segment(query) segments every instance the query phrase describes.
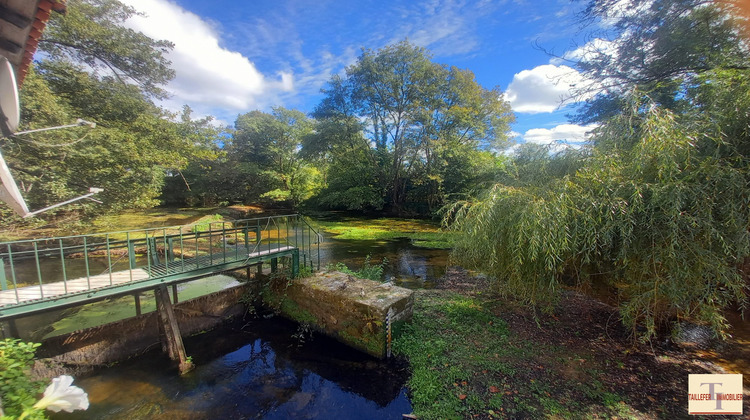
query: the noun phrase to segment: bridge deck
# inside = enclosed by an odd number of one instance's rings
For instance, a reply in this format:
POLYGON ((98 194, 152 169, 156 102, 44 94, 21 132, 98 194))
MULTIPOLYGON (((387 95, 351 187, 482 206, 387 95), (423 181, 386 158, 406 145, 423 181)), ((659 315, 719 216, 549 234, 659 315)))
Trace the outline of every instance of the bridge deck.
POLYGON ((15 305, 26 302, 54 299, 58 297, 92 291, 108 289, 116 289, 124 285, 150 279, 183 274, 188 278, 197 270, 223 263, 255 259, 267 256, 272 258, 274 254, 286 252, 296 248, 290 246, 280 246, 269 249, 261 250, 247 254, 243 254, 238 258, 227 258, 227 253, 217 253, 194 258, 176 259, 169 262, 110 273, 96 275, 40 285, 33 285, 0 291, 0 308, 9 305, 15 305))

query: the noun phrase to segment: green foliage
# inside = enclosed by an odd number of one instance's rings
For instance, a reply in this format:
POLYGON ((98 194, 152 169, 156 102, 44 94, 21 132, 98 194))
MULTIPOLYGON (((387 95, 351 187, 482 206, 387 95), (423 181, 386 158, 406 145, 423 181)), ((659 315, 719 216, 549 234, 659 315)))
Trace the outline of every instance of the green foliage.
POLYGON ((617 293, 622 319, 631 328, 643 327, 641 337, 650 338, 677 318, 686 317, 711 325, 718 334, 728 327, 721 313, 727 306, 747 304, 747 283, 739 271, 750 251, 748 240, 750 190, 748 186, 750 79, 748 63, 750 46, 738 26, 745 21, 732 14, 734 6, 694 0, 631 1, 626 5, 609 0, 592 0, 583 16, 593 22, 608 21, 603 30, 592 36, 611 40, 607 43, 593 43, 577 67, 596 83, 581 89, 582 96, 593 85, 598 91, 578 116, 578 121, 602 123, 591 140, 592 146, 581 151, 552 156, 544 150, 527 145, 507 168, 502 181, 477 199, 458 202, 447 210, 445 221, 463 234, 454 249, 456 258, 465 265, 482 269, 495 277, 494 288, 549 308, 563 279, 582 285, 596 283, 617 293))
POLYGON ((191 228, 191 232, 208 232, 210 227, 212 230, 216 230, 220 228, 219 224, 211 226, 215 223, 223 221, 225 217, 220 214, 214 214, 212 215, 204 216, 199 219, 191 228))
POLYGON ((582 84, 579 94, 591 97, 576 118, 582 122, 602 121, 623 111, 629 95, 636 91, 648 96, 651 101, 680 114, 695 105, 690 91, 705 80, 701 80, 706 74, 716 71, 737 70, 747 72, 750 55, 749 43, 741 36, 748 21, 737 11, 740 2, 727 1, 715 2, 700 0, 631 0, 625 4, 616 0, 591 0, 583 14, 583 21, 594 26, 589 38, 608 41, 590 44, 584 58, 576 67, 596 84, 582 84), (606 21, 606 25, 599 25, 602 20, 606 21), (596 89, 596 95, 589 95, 596 89))
MULTIPOLYGON (((105 189, 98 197, 104 205, 82 200, 57 211, 92 213, 151 207, 157 204, 166 175, 178 175, 189 161, 212 158, 218 131, 207 128, 208 119, 193 121, 188 107, 179 118, 155 106, 151 98, 161 96, 160 86, 174 75, 163 55, 172 46, 166 42, 154 40, 121 25, 135 11, 115 0, 69 1, 66 15, 54 14, 39 46, 44 53, 27 76, 21 93, 21 130, 73 124, 77 117, 97 123, 97 128, 82 127, 23 135, 0 139, 0 147, 31 209, 37 209, 84 194, 91 186, 105 189)), ((41 216, 49 218, 55 215, 52 211, 41 216)))
POLYGON ((37 397, 44 391, 44 382, 31 380, 29 376, 35 353, 40 344, 36 343, 28 343, 15 339, 6 339, 0 342, 0 397, 2 397, 2 408, 4 412, 2 419, 14 419, 19 417, 25 410, 30 410, 26 417, 26 419, 45 419, 46 417, 42 411, 29 409, 37 402, 37 397))
POLYGON ((299 267, 299 271, 297 277, 298 278, 306 278, 311 277, 314 273, 313 269, 309 266, 301 264, 299 267))
POLYGON ((353 276, 358 278, 367 279, 375 281, 382 281, 384 270, 388 263, 387 258, 383 258, 380 264, 374 265, 371 262, 371 256, 368 254, 365 258, 364 262, 361 268, 355 271, 351 269, 343 263, 339 262, 335 264, 330 264, 325 268, 330 271, 339 271, 353 276))
POLYGON ((224 148, 225 154, 217 161, 205 161, 190 169, 188 178, 197 179, 192 192, 188 196, 199 196, 203 205, 224 200, 231 202, 258 202, 289 204, 296 206, 312 197, 319 190, 322 183, 320 170, 300 158, 299 148, 303 139, 312 132, 312 122, 301 112, 278 107, 271 114, 258 111, 254 111, 238 116, 235 125, 235 130, 224 148))
POLYGON ((509 331, 506 324, 492 315, 484 306, 482 302, 471 298, 453 294, 421 295, 416 301, 413 322, 405 325, 393 342, 394 354, 408 358, 412 374, 407 384, 415 414, 424 419, 468 418, 473 414, 486 413, 486 406, 498 407, 498 401, 489 391, 473 389, 467 386, 466 380, 476 379, 477 375, 487 375, 489 380, 488 372, 512 373, 503 359, 516 350, 508 346, 509 331))
POLYGON ((653 106, 645 106, 635 103, 630 114, 614 120, 600 130, 593 154, 575 174, 555 179, 543 185, 519 187, 496 185, 477 201, 457 203, 447 214, 446 221, 463 234, 457 240, 453 255, 464 265, 480 269, 495 277, 495 287, 526 302, 551 306, 564 275, 573 278, 581 285, 599 281, 617 289, 623 321, 634 330, 639 325, 645 327, 644 337, 649 337, 678 317, 691 317, 710 324, 718 333, 727 327, 721 311, 732 303, 745 304, 744 282, 737 269, 749 253, 748 226, 750 215, 748 208, 747 170, 727 160, 699 154, 697 139, 711 141, 676 122, 673 114, 653 106))
POLYGON ((509 106, 497 89, 489 90, 479 86, 472 72, 432 62, 430 54, 424 49, 404 41, 376 51, 364 50, 355 64, 346 69, 346 77, 333 76, 324 92, 326 96, 313 114, 319 122, 317 133, 305 145, 305 153, 329 163, 328 182, 321 204, 333 207, 352 209, 387 209, 397 212, 408 210, 426 214, 442 206, 449 195, 465 193, 468 186, 493 175, 495 167, 493 151, 505 145, 509 123, 514 119, 509 106))
POLYGON ((174 77, 174 71, 169 66, 170 62, 163 55, 174 47, 170 42, 155 40, 122 25, 125 21, 136 13, 135 9, 115 0, 68 0, 66 15, 53 14, 40 43, 40 49, 47 53, 52 61, 61 61, 82 63, 95 70, 104 69, 106 74, 114 74, 114 78, 120 81, 128 80, 136 82, 145 92, 160 97, 166 96, 160 86, 174 77))

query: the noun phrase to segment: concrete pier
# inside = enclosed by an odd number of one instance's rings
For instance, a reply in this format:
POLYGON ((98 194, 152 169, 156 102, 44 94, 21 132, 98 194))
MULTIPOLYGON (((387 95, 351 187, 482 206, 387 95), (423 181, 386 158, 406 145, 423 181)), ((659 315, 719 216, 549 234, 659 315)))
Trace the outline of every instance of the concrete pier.
POLYGON ((348 345, 381 359, 386 357, 388 350, 387 322, 394 323, 411 320, 413 308, 413 291, 386 283, 356 278, 341 272, 332 271, 317 273, 311 277, 290 281, 278 282, 262 293, 265 303, 276 309, 284 316, 298 322, 306 324, 348 345))

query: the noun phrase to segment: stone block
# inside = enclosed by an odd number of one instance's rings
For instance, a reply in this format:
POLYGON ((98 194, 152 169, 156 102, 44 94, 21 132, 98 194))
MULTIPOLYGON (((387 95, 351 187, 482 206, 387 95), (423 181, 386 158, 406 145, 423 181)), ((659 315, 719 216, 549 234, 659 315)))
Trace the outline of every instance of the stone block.
POLYGON ((308 324, 315 329, 344 343, 378 358, 385 358, 387 350, 387 335, 386 320, 390 310, 392 323, 411 320, 413 308, 413 291, 387 283, 383 283, 359 278, 335 271, 317 273, 310 277, 272 285, 263 295, 265 302, 280 311, 282 315, 295 321, 308 324))

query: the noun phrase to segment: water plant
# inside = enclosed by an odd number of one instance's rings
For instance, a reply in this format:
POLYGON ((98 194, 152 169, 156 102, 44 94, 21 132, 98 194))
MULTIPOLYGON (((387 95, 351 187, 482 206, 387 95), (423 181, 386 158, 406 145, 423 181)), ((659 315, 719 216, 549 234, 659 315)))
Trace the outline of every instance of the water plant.
POLYGON ((351 270, 346 264, 339 262, 335 264, 330 264, 325 268, 330 271, 338 271, 360 278, 376 281, 382 281, 383 274, 384 270, 388 263, 388 259, 384 257, 379 264, 371 264, 371 255, 368 254, 365 258, 363 265, 359 270, 351 270))

